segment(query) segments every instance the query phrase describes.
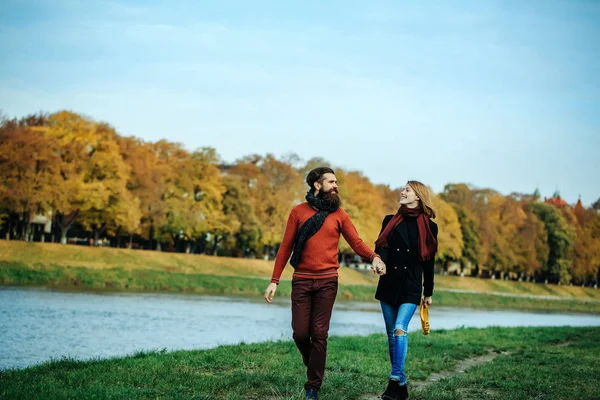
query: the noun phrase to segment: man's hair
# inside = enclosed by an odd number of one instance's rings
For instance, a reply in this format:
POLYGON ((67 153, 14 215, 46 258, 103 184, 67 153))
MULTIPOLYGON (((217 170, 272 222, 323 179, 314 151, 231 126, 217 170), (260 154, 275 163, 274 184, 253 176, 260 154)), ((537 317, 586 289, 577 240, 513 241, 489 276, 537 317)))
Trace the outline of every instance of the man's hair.
POLYGON ((327 173, 335 174, 335 173, 331 168, 327 167, 319 167, 315 168, 309 172, 306 178, 306 182, 310 188, 311 191, 315 191, 314 184, 317 181, 322 183, 323 179, 323 175, 327 173))

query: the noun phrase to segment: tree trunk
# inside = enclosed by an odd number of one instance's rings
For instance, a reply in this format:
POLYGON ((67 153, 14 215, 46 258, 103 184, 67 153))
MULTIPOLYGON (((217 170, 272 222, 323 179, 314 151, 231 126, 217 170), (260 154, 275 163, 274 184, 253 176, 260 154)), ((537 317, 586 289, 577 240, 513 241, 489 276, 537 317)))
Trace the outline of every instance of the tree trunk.
POLYGON ((33 241, 33 237, 34 235, 32 231, 32 226, 30 222, 25 222, 24 225, 24 241, 28 242, 32 242, 33 241))
POLYGON ((185 252, 186 254, 190 254, 191 248, 191 242, 187 241, 186 244, 185 252))
POLYGON ((130 234, 130 237, 128 247, 129 249, 133 249, 132 248, 133 234, 130 234))
POLYGON ((68 227, 61 227, 61 239, 60 243, 62 244, 66 244, 67 242, 67 237, 68 227))
POLYGON ((270 258, 270 252, 271 246, 267 245, 265 246, 265 250, 264 257, 263 255, 264 260, 269 260, 270 258))
POLYGON ((161 244, 158 240, 157 242, 156 251, 161 252, 161 244))
POLYGON ((60 226, 61 232, 61 244, 67 244, 67 233, 70 228, 75 221, 79 213, 79 210, 76 210, 67 215, 61 213, 57 213, 57 225, 60 226))
POLYGON ((215 239, 212 248, 211 253, 212 255, 216 255, 216 252, 219 241, 219 236, 215 235, 215 239))
POLYGON ((119 248, 120 248, 121 238, 121 227, 119 226, 116 233, 117 240, 117 244, 116 247, 119 248))
POLYGON ((27 242, 28 236, 27 238, 26 226, 25 219, 23 219, 23 223, 21 229, 21 238, 22 240, 27 242))

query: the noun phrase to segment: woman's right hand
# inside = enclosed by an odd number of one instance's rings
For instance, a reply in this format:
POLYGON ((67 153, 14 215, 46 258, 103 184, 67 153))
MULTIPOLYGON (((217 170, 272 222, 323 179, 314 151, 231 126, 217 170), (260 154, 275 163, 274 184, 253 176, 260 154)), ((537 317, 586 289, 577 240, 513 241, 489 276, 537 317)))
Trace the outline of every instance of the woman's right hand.
POLYGON ((375 257, 373 260, 371 268, 377 274, 381 276, 386 274, 386 266, 384 262, 379 257, 375 257))

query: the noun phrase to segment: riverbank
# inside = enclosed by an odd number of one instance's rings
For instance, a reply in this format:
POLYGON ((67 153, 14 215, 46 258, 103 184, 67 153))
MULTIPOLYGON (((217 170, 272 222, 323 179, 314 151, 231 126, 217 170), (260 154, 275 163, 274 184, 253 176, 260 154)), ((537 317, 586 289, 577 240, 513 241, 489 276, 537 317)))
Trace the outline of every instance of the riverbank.
MULTIPOLYGON (((0 262, 0 284, 8 286, 37 286, 68 290, 189 293, 207 295, 237 295, 261 298, 269 279, 261 278, 223 276, 150 270, 126 270, 122 268, 104 269, 100 270, 81 267, 40 267, 35 269, 22 265, 16 265, 0 262)), ((567 298, 532 298, 515 295, 475 293, 436 289, 435 294, 435 304, 439 306, 493 309, 510 309, 526 311, 542 311, 592 313, 600 313, 600 302, 593 300, 586 301, 567 298)), ((338 300, 373 301, 375 292, 375 285, 347 285, 341 284, 338 293, 338 300)), ((290 280, 280 282, 276 295, 290 298, 291 290, 290 280)))
MULTIPOLYGON (((104 360, 78 361, 65 359, 22 370, 0 371, 0 397, 15 399, 78 398, 176 399, 185 398, 214 399, 302 399, 303 367, 293 341, 221 347, 212 350, 139 353, 129 357, 104 360)), ((562 399, 572 398, 589 399, 597 398, 600 378, 596 370, 600 345, 597 340, 600 328, 498 328, 437 331, 428 336, 412 333, 406 367, 412 399, 518 399, 529 398, 562 399)), ((388 368, 387 342, 384 335, 373 335, 366 337, 331 337, 329 343, 329 354, 325 382, 319 397, 323 400, 351 399, 364 400, 375 399, 385 387, 388 368)))
MULTIPOLYGON (((149 251, 17 242, 0 241, 0 285, 39 286, 62 289, 155 292, 177 292, 216 295, 229 295, 262 296, 272 269, 272 262, 268 261, 154 252, 149 251)), ((435 298, 436 305, 477 308, 594 313, 600 313, 600 290, 588 288, 454 277, 436 275, 435 298)), ((348 268, 340 268, 340 288, 338 296, 339 300, 372 301, 377 277, 348 268)), ((287 267, 278 290, 278 295, 288 297, 291 291, 290 280, 292 269, 287 267)))

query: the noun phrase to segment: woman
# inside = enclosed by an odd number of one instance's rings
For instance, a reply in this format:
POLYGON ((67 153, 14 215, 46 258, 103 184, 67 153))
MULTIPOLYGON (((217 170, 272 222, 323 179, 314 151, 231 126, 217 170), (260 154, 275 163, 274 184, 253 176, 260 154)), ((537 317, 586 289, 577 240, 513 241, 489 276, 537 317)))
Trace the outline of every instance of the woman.
POLYGON ((437 249, 437 224, 430 220, 436 216, 428 188, 418 181, 409 181, 401 193, 399 211, 394 215, 388 215, 384 218, 380 235, 376 242, 375 252, 379 254, 386 265, 386 269, 380 277, 375 297, 380 302, 388 337, 389 353, 392 369, 387 387, 381 399, 394 400, 408 398, 407 384, 404 367, 408 343, 407 333, 409 322, 422 300, 427 306, 431 304, 434 281, 434 260, 437 249))

